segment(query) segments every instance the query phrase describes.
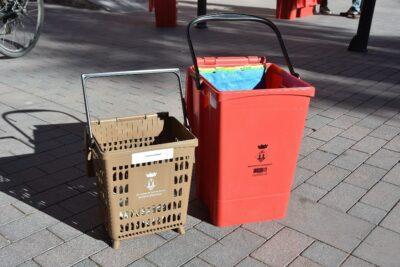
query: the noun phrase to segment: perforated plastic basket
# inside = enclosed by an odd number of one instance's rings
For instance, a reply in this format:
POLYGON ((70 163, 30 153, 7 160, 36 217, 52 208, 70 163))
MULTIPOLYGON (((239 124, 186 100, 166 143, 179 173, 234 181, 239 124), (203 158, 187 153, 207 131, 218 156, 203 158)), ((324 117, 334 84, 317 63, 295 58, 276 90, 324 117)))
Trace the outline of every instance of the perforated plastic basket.
POLYGON ((160 73, 170 72, 177 75, 181 89, 179 70, 173 69, 166 70, 144 71, 91 74, 82 76, 88 124, 87 139, 88 174, 96 174, 101 211, 105 226, 109 235, 113 242, 113 247, 118 249, 120 240, 137 236, 173 229, 183 234, 186 220, 191 180, 194 161, 194 151, 198 141, 192 133, 175 118, 165 113, 119 118, 106 120, 92 121, 88 110, 85 83, 89 78, 117 76, 135 74, 160 73))

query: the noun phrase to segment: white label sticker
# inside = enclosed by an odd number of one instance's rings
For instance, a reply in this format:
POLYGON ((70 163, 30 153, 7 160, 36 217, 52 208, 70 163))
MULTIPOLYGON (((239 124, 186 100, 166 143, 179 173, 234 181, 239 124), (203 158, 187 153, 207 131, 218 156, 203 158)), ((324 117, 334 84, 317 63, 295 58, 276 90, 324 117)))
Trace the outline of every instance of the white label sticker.
POLYGON ((168 149, 163 149, 150 151, 135 153, 132 154, 132 164, 138 164, 156 161, 168 159, 174 158, 173 157, 174 148, 170 148, 168 149))

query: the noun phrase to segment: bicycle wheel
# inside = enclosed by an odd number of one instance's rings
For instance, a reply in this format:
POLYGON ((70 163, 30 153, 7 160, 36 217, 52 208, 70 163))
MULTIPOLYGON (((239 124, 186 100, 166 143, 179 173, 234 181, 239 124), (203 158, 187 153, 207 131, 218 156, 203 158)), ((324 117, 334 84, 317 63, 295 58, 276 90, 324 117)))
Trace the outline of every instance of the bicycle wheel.
POLYGON ((44 15, 44 5, 43 0, 5 0, 1 6, 0 4, 0 13, 1 17, 0 22, 0 53, 8 57, 14 58, 23 56, 31 50, 37 43, 42 27, 44 15))

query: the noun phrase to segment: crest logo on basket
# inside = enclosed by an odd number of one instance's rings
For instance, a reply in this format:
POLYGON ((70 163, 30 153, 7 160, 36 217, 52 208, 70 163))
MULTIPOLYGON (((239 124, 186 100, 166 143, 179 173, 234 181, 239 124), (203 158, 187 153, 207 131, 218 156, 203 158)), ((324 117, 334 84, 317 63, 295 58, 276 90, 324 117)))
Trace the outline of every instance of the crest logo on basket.
POLYGON ((157 173, 158 172, 149 172, 151 173, 147 173, 146 176, 148 179, 146 188, 150 191, 151 191, 156 187, 154 177, 156 177, 157 173))
POLYGON ((146 176, 146 177, 150 178, 154 178, 157 174, 157 172, 149 172, 151 173, 147 173, 146 176))

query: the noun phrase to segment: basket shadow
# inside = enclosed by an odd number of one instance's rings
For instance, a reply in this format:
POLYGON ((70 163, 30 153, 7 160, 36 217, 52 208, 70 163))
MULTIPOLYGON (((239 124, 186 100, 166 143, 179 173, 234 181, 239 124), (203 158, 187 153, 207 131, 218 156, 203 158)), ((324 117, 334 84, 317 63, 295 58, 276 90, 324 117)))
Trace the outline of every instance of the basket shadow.
POLYGON ((26 147, 30 147, 33 153, 4 157, 0 158, 0 191, 12 196, 16 202, 23 203, 28 217, 37 213, 42 212, 43 223, 39 220, 39 224, 50 227, 61 222, 69 226, 67 230, 69 237, 85 233, 95 238, 108 241, 99 214, 95 178, 85 176, 84 164, 83 143, 82 139, 84 125, 79 119, 61 111, 32 109, 33 110, 19 110, 3 113, 2 119, 23 137, 7 136, 0 137, 0 141, 19 143, 26 147), (63 114, 67 117, 77 119, 75 123, 32 125, 21 127, 15 125, 10 117, 22 114, 38 114, 43 112, 63 114), (30 134, 27 129, 31 130, 30 134))
MULTIPOLYGON (((36 213, 42 212, 43 217, 43 226, 52 231, 53 226, 60 223, 67 229, 66 234, 60 238, 70 239, 83 233, 97 239, 102 240, 110 244, 110 240, 103 225, 98 197, 95 178, 86 176, 86 163, 84 153, 84 145, 83 136, 85 124, 69 114, 54 110, 45 110, 34 109, 30 110, 19 110, 3 113, 1 118, 23 137, 7 136, 0 137, 0 141, 18 143, 30 148, 33 153, 4 157, 0 158, 0 191, 14 198, 16 202, 23 203, 27 212, 27 216, 32 216, 36 213), (44 112, 61 114, 76 120, 77 122, 57 124, 37 124, 19 127, 15 124, 11 117, 20 114, 39 114, 44 112), (27 128, 31 129, 31 135, 28 131, 27 128)), ((200 219, 204 218, 205 211, 195 198, 194 185, 193 181, 190 197, 189 214, 200 219)))

